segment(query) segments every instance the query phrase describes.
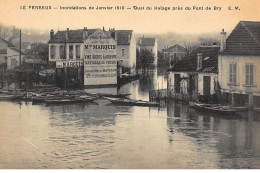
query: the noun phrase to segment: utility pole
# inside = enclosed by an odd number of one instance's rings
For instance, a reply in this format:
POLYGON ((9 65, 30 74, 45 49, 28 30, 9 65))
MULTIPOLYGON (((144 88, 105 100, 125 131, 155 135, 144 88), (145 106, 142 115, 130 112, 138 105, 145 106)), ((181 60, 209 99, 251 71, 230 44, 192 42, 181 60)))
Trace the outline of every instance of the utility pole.
POLYGON ((20 61, 19 65, 21 66, 21 28, 20 30, 20 39, 19 48, 20 48, 19 52, 20 50, 19 55, 19 63, 20 61))

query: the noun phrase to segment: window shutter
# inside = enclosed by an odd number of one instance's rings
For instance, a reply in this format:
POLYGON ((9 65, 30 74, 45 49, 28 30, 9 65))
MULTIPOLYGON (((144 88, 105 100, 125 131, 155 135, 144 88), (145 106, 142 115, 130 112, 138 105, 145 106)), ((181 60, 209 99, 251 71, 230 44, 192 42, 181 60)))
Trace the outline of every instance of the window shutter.
POLYGON ((254 68, 253 64, 250 64, 250 68, 251 66, 250 71, 250 83, 252 86, 254 82, 253 81, 254 68))

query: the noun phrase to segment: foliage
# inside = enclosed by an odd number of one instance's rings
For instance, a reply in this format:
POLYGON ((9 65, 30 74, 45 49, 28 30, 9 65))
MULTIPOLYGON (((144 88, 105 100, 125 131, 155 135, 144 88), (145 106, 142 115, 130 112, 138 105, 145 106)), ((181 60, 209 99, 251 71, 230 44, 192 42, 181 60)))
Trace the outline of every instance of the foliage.
POLYGON ((0 37, 8 41, 13 44, 14 44, 14 42, 18 37, 19 39, 20 32, 18 28, 14 27, 8 27, 1 24, 0 25, 0 37))
POLYGON ((48 46, 47 44, 39 43, 35 43, 31 44, 31 47, 32 49, 26 53, 32 56, 36 56, 36 58, 48 59, 48 46))
POLYGON ((137 58, 139 58, 138 62, 140 66, 142 69, 146 69, 154 62, 154 58, 155 58, 153 53, 149 50, 143 49, 145 50, 141 50, 140 53, 139 57, 137 58))

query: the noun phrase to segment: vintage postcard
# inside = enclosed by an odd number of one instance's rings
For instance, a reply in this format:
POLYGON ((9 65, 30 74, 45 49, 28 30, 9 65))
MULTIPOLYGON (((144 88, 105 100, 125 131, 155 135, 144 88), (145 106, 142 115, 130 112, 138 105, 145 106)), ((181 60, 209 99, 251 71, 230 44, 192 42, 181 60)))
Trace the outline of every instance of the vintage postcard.
POLYGON ((84 0, 0 0, 0 165, 0 169, 253 169, 260 169, 260 25, 259 0, 84 0))

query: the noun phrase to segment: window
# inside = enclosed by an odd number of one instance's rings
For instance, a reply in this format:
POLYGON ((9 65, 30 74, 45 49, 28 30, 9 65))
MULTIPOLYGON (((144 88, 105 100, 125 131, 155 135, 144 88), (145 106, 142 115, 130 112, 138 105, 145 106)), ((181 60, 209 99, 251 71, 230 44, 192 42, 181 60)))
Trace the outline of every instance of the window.
POLYGON ((245 84, 248 85, 253 85, 254 81, 253 80, 254 75, 253 77, 254 69, 254 68, 253 64, 246 64, 245 71, 246 69, 245 73, 246 77, 245 75, 245 84))
POLYGON ((180 76, 180 74, 174 74, 174 87, 175 93, 180 93, 181 82, 180 84, 181 81, 180 76))
POLYGON ((62 46, 64 45, 60 46, 60 59, 65 59, 64 50, 64 46, 62 46))
POLYGON ((80 59, 80 45, 76 45, 76 59, 80 59))
POLYGON ((237 64, 235 63, 230 63, 229 66, 229 83, 234 84, 238 83, 237 82, 237 64))
POLYGON ((69 59, 73 59, 73 45, 70 45, 69 48, 69 59))
POLYGON ((54 59, 55 57, 55 46, 53 45, 51 45, 51 59, 54 59))
POLYGON ((198 53, 197 56, 197 70, 200 70, 202 67, 202 53, 198 53))
POLYGON ((125 55, 125 49, 122 49, 122 57, 126 56, 125 55))

